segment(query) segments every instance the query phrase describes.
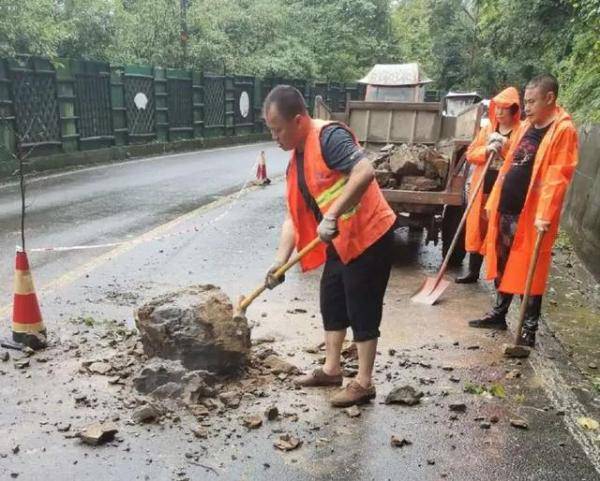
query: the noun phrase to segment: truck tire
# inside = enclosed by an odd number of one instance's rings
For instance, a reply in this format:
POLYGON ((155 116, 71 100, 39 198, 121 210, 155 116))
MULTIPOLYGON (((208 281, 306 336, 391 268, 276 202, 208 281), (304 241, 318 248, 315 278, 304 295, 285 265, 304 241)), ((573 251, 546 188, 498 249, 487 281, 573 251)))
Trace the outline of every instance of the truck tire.
MULTIPOLYGON (((451 244, 456 231, 460 223, 464 210, 464 206, 448 206, 445 207, 442 223, 442 254, 445 257, 451 244)), ((457 266, 461 264, 466 256, 465 245, 465 229, 463 228, 458 240, 458 242, 449 261, 449 266, 457 266)))

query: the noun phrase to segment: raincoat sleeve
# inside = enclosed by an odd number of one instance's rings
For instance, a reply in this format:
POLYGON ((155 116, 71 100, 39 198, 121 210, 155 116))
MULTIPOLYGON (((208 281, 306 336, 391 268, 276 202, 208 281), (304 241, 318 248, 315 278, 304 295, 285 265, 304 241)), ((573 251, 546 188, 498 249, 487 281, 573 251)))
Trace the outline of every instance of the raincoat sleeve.
POLYGON ((565 194, 575 170, 578 160, 578 139, 576 129, 571 125, 560 132, 556 139, 555 146, 552 150, 551 155, 550 164, 542 182, 541 191, 536 211, 536 218, 542 220, 550 222, 554 220, 560 213, 565 194))
POLYGON ((475 165, 484 165, 487 159, 486 156, 486 152, 487 140, 490 134, 490 126, 486 125, 485 127, 481 128, 478 134, 469 146, 467 150, 466 157, 468 162, 475 165))

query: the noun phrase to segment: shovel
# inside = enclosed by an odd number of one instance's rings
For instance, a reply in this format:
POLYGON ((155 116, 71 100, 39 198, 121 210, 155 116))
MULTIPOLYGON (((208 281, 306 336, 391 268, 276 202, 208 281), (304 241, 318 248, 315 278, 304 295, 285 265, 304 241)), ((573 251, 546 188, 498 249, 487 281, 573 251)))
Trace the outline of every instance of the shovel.
POLYGON ((435 278, 429 277, 425 280, 420 289, 410 298, 414 302, 430 305, 434 305, 450 284, 450 282, 443 278, 444 275, 459 238, 461 232, 464 227, 468 215, 474 204, 475 199, 482 187, 487 172, 495 156, 499 154, 495 152, 491 152, 488 157, 482 174, 476 185, 472 195, 467 205, 451 244, 447 252, 441 267, 435 278))
POLYGON ((519 345, 518 343, 521 336, 532 284, 542 241, 545 233, 544 231, 538 231, 534 248, 534 251, 530 261, 524 294, 521 303, 515 341, 514 345, 504 344, 503 347, 503 355, 510 358, 524 358, 529 356, 530 352, 530 347, 519 345))
MULTIPOLYGON (((277 279, 284 275, 289 269, 295 265, 306 255, 313 250, 316 246, 320 244, 320 238, 316 237, 298 253, 282 266, 274 273, 274 277, 277 279)), ((236 315, 243 315, 248 306, 268 288, 263 284, 258 287, 247 297, 241 296, 236 315)))

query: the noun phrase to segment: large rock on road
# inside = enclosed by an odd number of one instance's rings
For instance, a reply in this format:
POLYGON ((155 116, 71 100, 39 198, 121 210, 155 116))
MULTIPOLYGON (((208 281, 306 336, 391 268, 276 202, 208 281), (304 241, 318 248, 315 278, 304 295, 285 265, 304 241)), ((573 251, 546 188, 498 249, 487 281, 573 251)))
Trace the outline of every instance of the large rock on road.
POLYGON ((233 374, 246 364, 250 351, 250 329, 246 319, 239 316, 233 317, 233 306, 227 295, 217 287, 212 285, 199 285, 189 287, 157 297, 141 307, 135 313, 135 319, 146 354, 150 357, 156 356, 165 359, 180 360, 184 367, 191 370, 206 370, 219 374, 233 374))

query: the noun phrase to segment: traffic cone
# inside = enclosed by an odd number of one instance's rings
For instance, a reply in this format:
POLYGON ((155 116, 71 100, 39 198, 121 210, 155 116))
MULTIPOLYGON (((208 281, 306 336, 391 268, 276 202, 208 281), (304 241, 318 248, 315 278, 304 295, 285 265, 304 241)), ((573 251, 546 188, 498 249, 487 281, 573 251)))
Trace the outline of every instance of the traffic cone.
POLYGON ((271 180, 267 177, 266 158, 265 151, 261 151, 259 155, 257 170, 256 177, 256 185, 267 185, 271 183, 271 180))
POLYGON ((14 288, 14 293, 12 327, 13 340, 36 350, 46 347, 46 332, 34 287, 26 252, 18 250, 16 254, 16 266, 14 288))

